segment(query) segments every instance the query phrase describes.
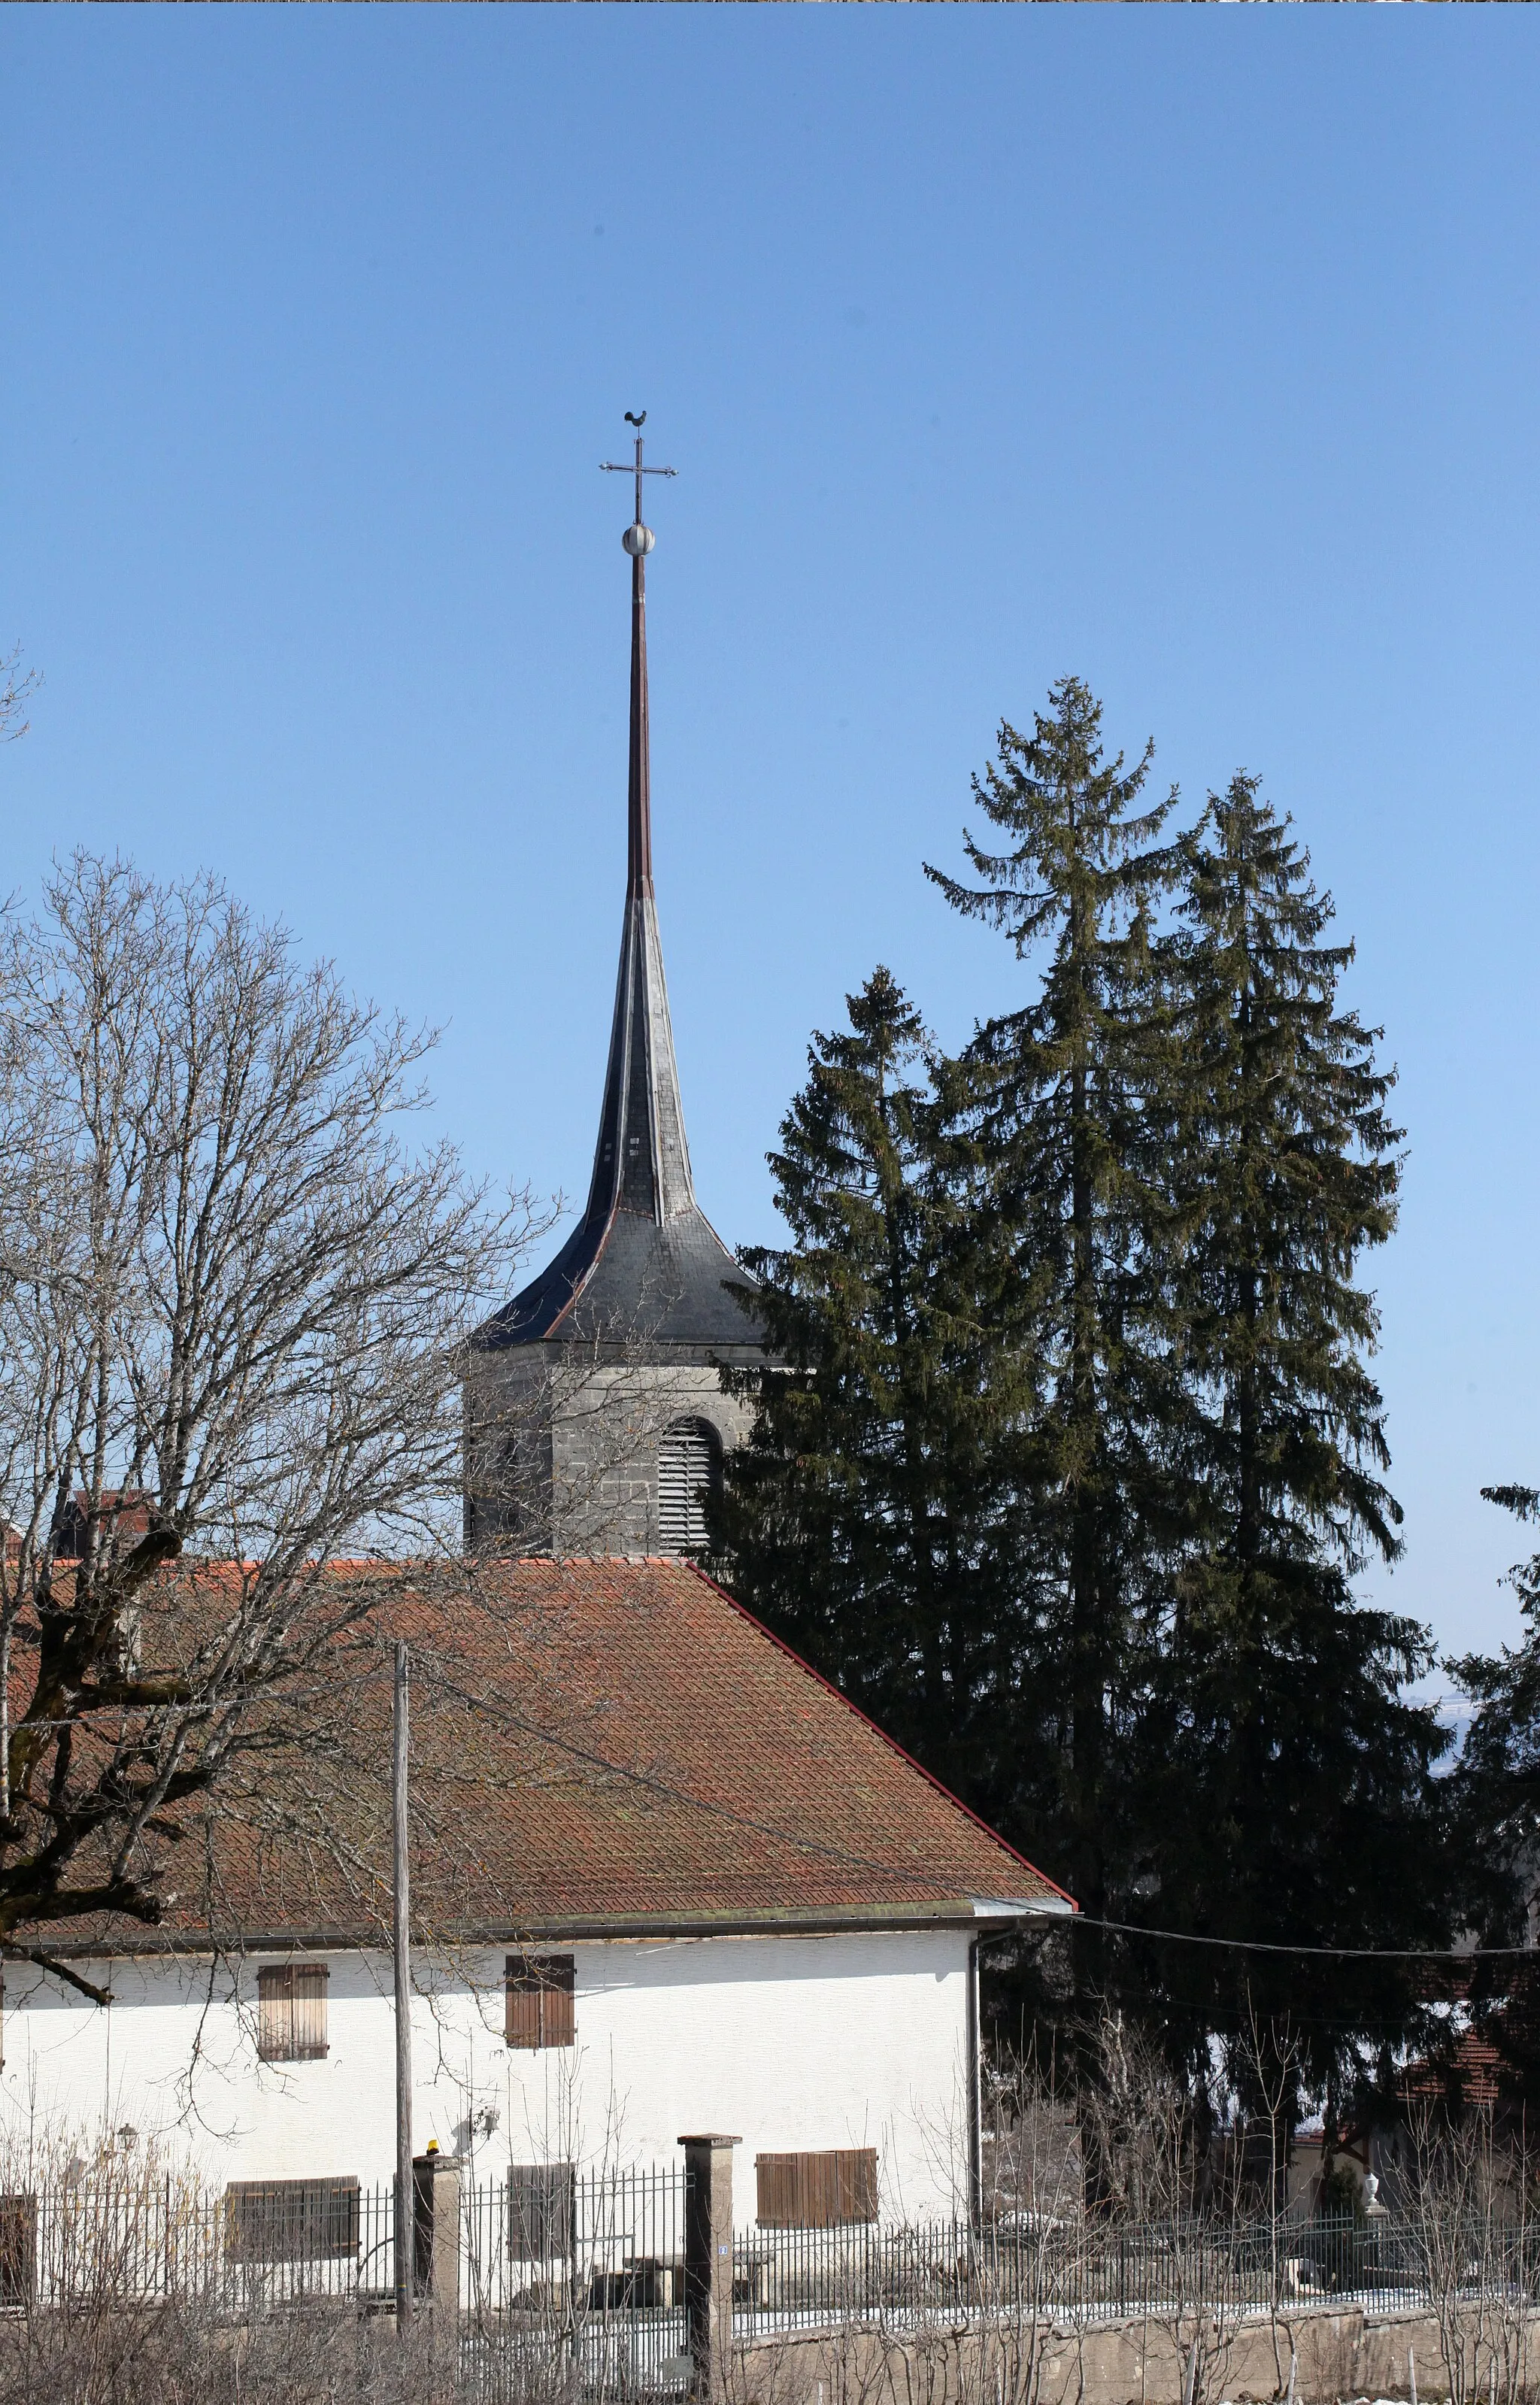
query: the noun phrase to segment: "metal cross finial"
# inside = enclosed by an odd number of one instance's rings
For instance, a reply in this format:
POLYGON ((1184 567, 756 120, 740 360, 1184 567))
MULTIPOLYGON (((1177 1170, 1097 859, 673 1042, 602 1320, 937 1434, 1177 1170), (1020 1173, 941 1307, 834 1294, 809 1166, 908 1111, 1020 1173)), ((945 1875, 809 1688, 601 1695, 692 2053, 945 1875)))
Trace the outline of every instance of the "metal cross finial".
POLYGON ((642 477, 649 473, 673 477, 678 471, 670 467, 643 467, 643 439, 640 429, 647 414, 644 410, 638 417, 626 413, 628 422, 637 427, 635 441, 636 457, 634 464, 603 462, 600 469, 608 472, 633 472, 635 476, 635 521, 638 524, 642 523, 642 477))

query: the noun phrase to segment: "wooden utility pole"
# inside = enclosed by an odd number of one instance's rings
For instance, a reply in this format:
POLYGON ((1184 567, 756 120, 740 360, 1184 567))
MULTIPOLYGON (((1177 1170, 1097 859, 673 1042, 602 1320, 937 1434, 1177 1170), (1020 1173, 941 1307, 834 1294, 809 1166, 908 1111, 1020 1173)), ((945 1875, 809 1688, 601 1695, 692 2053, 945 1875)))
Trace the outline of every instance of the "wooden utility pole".
POLYGON ((398 2330, 402 2332, 412 2317, 413 2302, 414 2207, 413 2159, 410 1918, 408 1821, 408 1652, 404 1640, 395 1645, 392 1789, 393 1857, 393 1934, 396 2056, 395 2300, 398 2330))

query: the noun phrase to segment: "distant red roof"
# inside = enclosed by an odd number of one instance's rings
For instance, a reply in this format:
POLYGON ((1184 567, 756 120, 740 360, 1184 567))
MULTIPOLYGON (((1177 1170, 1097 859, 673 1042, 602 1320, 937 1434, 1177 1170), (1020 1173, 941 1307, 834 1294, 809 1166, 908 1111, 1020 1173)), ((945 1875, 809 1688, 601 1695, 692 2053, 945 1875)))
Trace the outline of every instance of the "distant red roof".
POLYGON ((333 1674, 354 1689, 344 1699, 348 1760, 297 1761, 215 1810, 198 1845, 174 1850, 182 1892, 161 1933, 60 1923, 47 1942, 68 1946, 205 1942, 209 1929, 240 1942, 371 1942, 388 1923, 389 1681, 382 1636, 404 1636, 412 1649, 413 1908, 426 1932, 465 1939, 633 1929, 921 1924, 969 1920, 974 1904, 1066 1906, 1064 1893, 935 1782, 867 1719, 691 1565, 659 1559, 483 1564, 445 1589, 428 1589, 410 1572, 333 1674), (342 1843, 308 1842, 305 1822, 342 1843))
POLYGON ((1499 2046, 1480 2030, 1466 2027, 1454 2035, 1448 2051, 1438 2058, 1417 2057, 1407 2065, 1402 2079, 1402 2092, 1408 2103, 1449 2096, 1451 2089, 1464 2105, 1488 2106, 1500 2102, 1505 2058, 1499 2046))

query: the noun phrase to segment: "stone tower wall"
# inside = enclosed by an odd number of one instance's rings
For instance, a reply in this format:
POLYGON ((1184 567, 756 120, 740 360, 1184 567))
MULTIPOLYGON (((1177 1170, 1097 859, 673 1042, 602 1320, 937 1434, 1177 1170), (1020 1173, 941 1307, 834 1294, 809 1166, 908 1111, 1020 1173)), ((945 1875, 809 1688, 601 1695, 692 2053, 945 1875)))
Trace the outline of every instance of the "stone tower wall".
POLYGON ((597 1359, 578 1346, 531 1344, 475 1355, 467 1382, 467 1470, 466 1538, 468 1547, 589 1555, 659 1554, 658 1449, 665 1429, 684 1417, 708 1422, 728 1452, 743 1441, 751 1417, 748 1406, 723 1393, 715 1363, 698 1358, 597 1359))

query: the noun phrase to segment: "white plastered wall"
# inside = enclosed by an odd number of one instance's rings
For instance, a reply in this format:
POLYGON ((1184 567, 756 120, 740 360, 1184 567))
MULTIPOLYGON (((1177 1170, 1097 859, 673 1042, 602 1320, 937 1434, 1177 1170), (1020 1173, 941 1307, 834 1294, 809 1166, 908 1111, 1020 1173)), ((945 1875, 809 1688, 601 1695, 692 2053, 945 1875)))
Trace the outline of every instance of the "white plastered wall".
MULTIPOLYGON (((574 1944, 577 2046, 533 2054, 503 2046, 502 1951, 419 1969, 413 2024, 414 2143, 471 2155, 475 2179, 497 2179, 511 2162, 569 2158, 588 2166, 676 2162, 682 2132, 709 2130, 738 2134, 736 2220, 752 2220, 757 2152, 875 2146, 884 2218, 917 2218, 966 2209, 969 2074, 968 1937, 961 1932, 805 1937, 627 1940, 574 1944)), ((256 1973, 260 1955, 232 1970, 205 1962, 119 1959, 78 1966, 113 1990, 112 2007, 99 2008, 29 1965, 7 1964, 0 2123, 12 2145, 31 2131, 78 2144, 127 2127, 190 2156, 212 2179, 355 2174, 367 2186, 387 2181, 393 2170, 393 2020, 386 1958, 342 1951, 329 1954, 328 2056, 312 2063, 261 2064, 255 2050, 256 1973)))

